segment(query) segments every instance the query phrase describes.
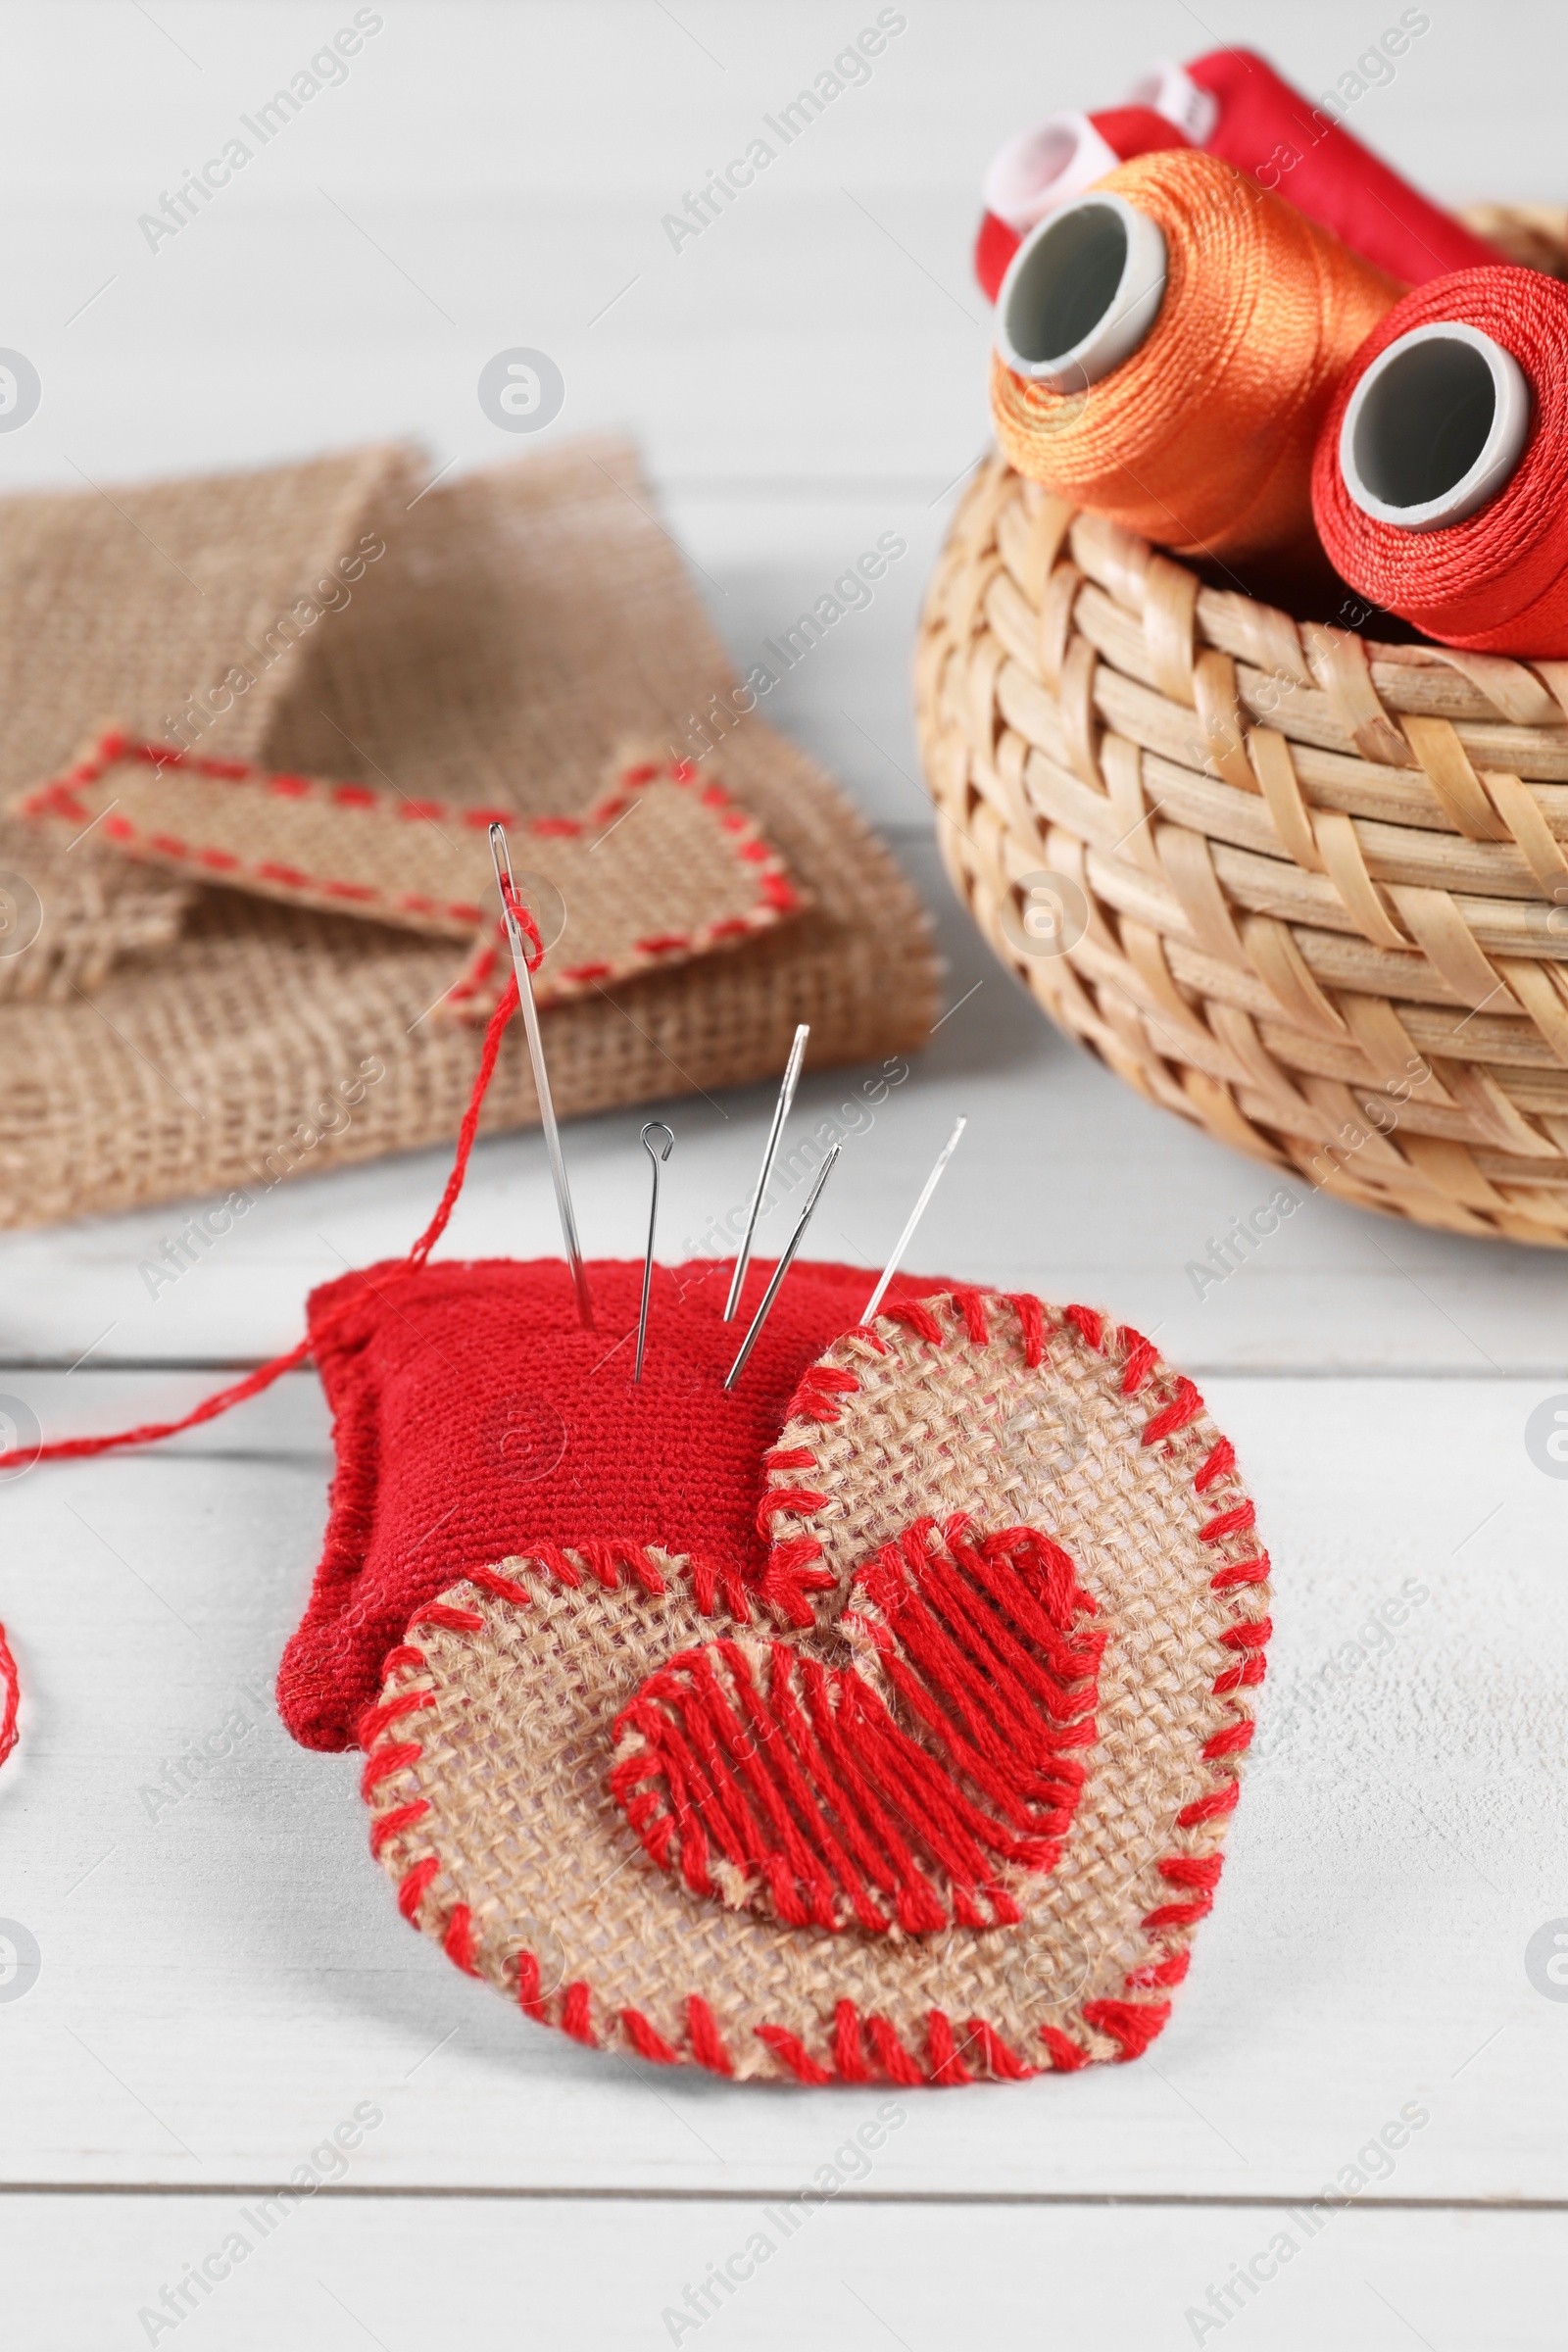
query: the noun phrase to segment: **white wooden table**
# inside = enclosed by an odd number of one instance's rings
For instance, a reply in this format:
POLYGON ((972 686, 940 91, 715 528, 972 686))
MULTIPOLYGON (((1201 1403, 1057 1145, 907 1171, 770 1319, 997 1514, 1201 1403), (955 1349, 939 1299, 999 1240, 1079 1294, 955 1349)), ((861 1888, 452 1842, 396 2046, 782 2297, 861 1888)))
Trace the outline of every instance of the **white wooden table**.
MULTIPOLYGON (((704 236, 672 251, 660 219, 843 48, 876 9, 623 0, 510 8, 386 0, 359 57, 195 223, 149 253, 136 219, 353 17, 348 4, 6 7, 2 342, 34 359, 45 403, 0 452, 5 485, 243 463, 416 428, 455 466, 508 454, 473 397, 478 368, 498 348, 544 347, 566 376, 565 429, 630 422, 738 660, 890 529, 910 553, 781 690, 776 715, 835 768, 911 862, 945 927, 951 1011, 910 1078, 849 1146, 815 1247, 876 1263, 956 1109, 973 1122, 916 1252, 956 1276, 1108 1303, 1197 1375, 1242 1454, 1278 1570, 1264 1725, 1220 1900, 1168 2032, 1140 2065, 964 2095, 905 2092, 877 2158, 788 2241, 764 2210, 829 2162, 886 2092, 775 2093, 638 2071, 528 2027, 404 1927, 367 1857, 353 1762, 294 1748, 269 1699, 325 1518, 327 1421, 309 1375, 164 1450, 28 1474, 0 1493, 0 1603, 28 1684, 23 1749, 0 1778, 0 1911, 37 1941, 37 1982, 0 2006, 0 2304, 7 2346, 74 2352, 170 2339, 197 2347, 708 2344, 945 2347, 955 2343, 1508 2348, 1561 2345, 1568 2004, 1526 1951, 1568 1908, 1566 1491, 1526 1453, 1528 1416, 1568 1385, 1568 1260, 1426 1235, 1313 1200, 1246 1269, 1198 1298, 1187 1266, 1272 1180, 1144 1104, 1049 1031, 958 917, 933 858, 907 716, 906 657, 918 593, 957 482, 984 444, 984 317, 965 265, 978 175, 995 141, 1035 111, 1112 99, 1146 57, 1250 39, 1315 92, 1381 29, 1361 5, 1232 5, 1212 34, 1181 0, 968 8, 911 0, 878 63, 704 236), (264 2233, 257 2207, 359 2110, 364 2135, 340 2175, 264 2233), (699 2330, 662 2315, 760 2230, 778 2250, 699 2330), (175 2328, 140 2316, 238 2230, 253 2249, 175 2328), (175 1803, 147 1798, 166 1763, 238 1715, 233 1752, 175 1803), (1425 2118, 1390 2159, 1356 2158, 1401 2111, 1425 2118), (1366 2182, 1314 2230, 1293 2206, 1366 2182)), ((174 1208, 0 1241, 0 1386, 60 1433, 160 1416, 295 1338, 311 1283, 408 1245, 440 1188, 443 1153, 285 1186, 156 1301, 136 1266, 177 1222, 174 1208)), ((1450 0, 1354 125, 1448 196, 1562 194, 1557 117, 1568 26, 1546 9, 1450 0)), ((663 1228, 672 1245, 750 1182, 767 1105, 761 1093, 664 1106, 679 1135, 663 1228)), ((550 1250, 556 1238, 540 1143, 485 1142, 450 1238, 459 1252, 550 1250)), ((635 1253, 646 1200, 637 1110, 579 1124, 566 1137, 587 1246, 635 1253)), ((830 1109, 845 1081, 807 1081, 802 1113, 830 1109)))

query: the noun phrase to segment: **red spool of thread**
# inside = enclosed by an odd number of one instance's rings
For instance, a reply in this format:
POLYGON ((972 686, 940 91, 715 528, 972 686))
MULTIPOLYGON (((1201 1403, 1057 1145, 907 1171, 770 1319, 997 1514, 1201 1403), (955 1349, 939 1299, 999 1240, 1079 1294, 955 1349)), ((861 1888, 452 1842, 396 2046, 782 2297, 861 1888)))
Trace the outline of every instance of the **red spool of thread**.
POLYGON ((1082 193, 1120 164, 1148 152, 1190 144, 1183 131, 1150 105, 1136 104, 1088 114, 1054 114, 1009 141, 997 155, 985 177, 985 210, 973 254, 976 276, 989 301, 995 302, 1003 278, 1022 239, 1049 211, 1082 193))
POLYGON ((1414 287, 1447 272, 1488 266, 1496 258, 1485 242, 1382 162, 1328 112, 1297 91, 1260 54, 1222 47, 1183 68, 1158 67, 1134 95, 1182 123, 1193 122, 1193 85, 1212 102, 1207 126, 1190 130, 1194 141, 1288 199, 1372 265, 1414 287))
MULTIPOLYGON (((1287 199, 1362 258, 1407 285, 1417 285, 1453 270, 1490 266, 1496 257, 1486 243, 1376 157, 1329 112, 1329 93, 1315 107, 1257 53, 1226 47, 1183 67, 1162 60, 1137 84, 1127 105, 1092 114, 1055 114, 1007 143, 994 161, 985 183, 986 210, 974 253, 976 276, 992 302, 1020 239, 1045 216, 1134 156, 1167 147, 1197 145, 1287 199)), ((1414 29, 1394 28, 1386 37, 1408 44, 1414 29)))
POLYGON ((1319 435, 1312 475, 1313 515, 1330 561, 1352 588, 1432 637, 1464 650, 1559 659, 1568 656, 1568 286, 1527 269, 1497 265, 1434 280, 1395 305, 1356 352, 1319 435))

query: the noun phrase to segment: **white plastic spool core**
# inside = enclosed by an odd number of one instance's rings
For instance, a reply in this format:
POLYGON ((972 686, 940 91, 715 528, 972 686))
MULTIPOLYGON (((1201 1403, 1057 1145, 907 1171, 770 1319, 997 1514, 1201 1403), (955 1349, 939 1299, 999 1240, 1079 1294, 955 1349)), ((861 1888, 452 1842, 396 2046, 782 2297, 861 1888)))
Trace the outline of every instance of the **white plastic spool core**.
POLYGON ((1215 127, 1220 110, 1218 100, 1173 60, 1161 59, 1131 89, 1126 104, 1147 106, 1177 126, 1195 146, 1203 146, 1215 127))
POLYGON ((1340 433, 1339 466, 1346 488, 1355 505, 1374 519, 1414 532, 1444 528, 1469 516, 1501 489, 1516 468, 1528 432, 1533 402, 1528 381, 1515 359, 1482 331, 1460 322, 1439 321, 1414 328, 1389 346, 1363 374, 1347 409, 1340 433))
POLYGON ((1158 313, 1166 285, 1167 250, 1159 225, 1117 194, 1099 190, 1058 208, 1035 228, 1017 250, 998 292, 996 345, 1006 366, 1019 375, 1062 392, 1075 392, 1112 372, 1143 344, 1158 313))
POLYGON ((1052 115, 1006 143, 996 155, 986 174, 983 193, 986 209, 1023 236, 1053 209, 1080 194, 1116 168, 1120 160, 1086 113, 1062 112, 1052 115))

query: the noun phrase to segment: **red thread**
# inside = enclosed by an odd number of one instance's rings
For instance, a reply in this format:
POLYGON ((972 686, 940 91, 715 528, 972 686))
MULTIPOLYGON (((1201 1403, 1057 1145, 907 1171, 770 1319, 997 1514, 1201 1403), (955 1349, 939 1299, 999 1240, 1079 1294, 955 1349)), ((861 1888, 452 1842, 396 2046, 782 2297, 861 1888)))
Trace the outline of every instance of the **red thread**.
POLYGON ((398 1693, 388 1700, 366 1710, 356 1725, 356 1738, 362 1748, 368 1751, 391 1726, 409 1713, 427 1707, 435 1702, 433 1690, 415 1690, 398 1693))
POLYGON ((834 2048, 836 2072, 841 2080, 857 2083, 869 2082, 870 2071, 865 2059, 858 2013, 854 2002, 842 1998, 835 2006, 834 2048))
POLYGON ((686 2003, 693 2055, 705 2068, 725 2076, 733 2076, 733 2065, 709 2004, 700 1996, 692 1993, 686 2003))
POLYGON ((1255 1507, 1250 1499, 1213 1517, 1199 1530, 1199 1542, 1213 1544, 1232 1534, 1251 1528, 1255 1521, 1255 1507))
POLYGON ((1473 269, 1494 261, 1494 250, 1363 146, 1321 102, 1316 108, 1255 52, 1221 47, 1187 66, 1189 76, 1220 101, 1217 118, 1204 149, 1282 195, 1370 263, 1396 278, 1415 285, 1447 271, 1473 269))
POLYGON ((1220 1479, 1232 1473, 1237 1465, 1234 1447, 1229 1439, 1221 1438, 1215 1445, 1193 1480, 1195 1491, 1201 1494, 1220 1479))
POLYGON ((433 1602, 425 1605, 411 1621, 409 1630, 421 1626, 461 1632, 476 1632, 483 1629, 484 1619, 479 1612, 456 1607, 446 1604, 433 1602))
POLYGON ((634 2048, 640 2056, 655 2063, 672 2065, 679 2063, 678 2053, 638 2010, 625 2006, 620 2012, 621 2022, 634 2048))
POLYGON ((1090 2062, 1088 2056, 1072 2038, 1060 2030, 1047 2026, 1040 2029, 1040 2037, 1051 2057, 1054 2071, 1069 2072, 1078 2071, 1090 2062))
MULTIPOLYGON (((28 1466, 35 1461, 89 1457, 126 1446, 153 1444, 216 1418, 272 1385, 278 1378, 301 1365, 325 1335, 318 1328, 290 1350, 258 1368, 236 1384, 213 1395, 180 1418, 164 1423, 140 1425, 119 1433, 51 1442, 38 1447, 0 1451, 0 1469, 28 1466)), ((494 1068, 502 1034, 518 1003, 514 978, 490 1018, 473 1092, 460 1129, 454 1166, 434 1217, 396 1272, 413 1271, 423 1265, 450 1218, 465 1178, 484 1096, 494 1068)))
POLYGON ((828 1498, 823 1493, 807 1489, 784 1487, 769 1490, 758 1509, 756 1525, 765 1541, 771 1534, 770 1521, 779 1514, 806 1515, 820 1509, 828 1498))
POLYGON ((837 1366, 814 1364, 803 1377, 786 1410, 786 1421, 802 1418, 829 1424, 838 1422, 842 1416, 836 1398, 858 1393, 860 1384, 855 1375, 837 1366))
POLYGON ((592 2026, 590 1989, 586 1982, 576 1981, 566 1986, 562 2008, 561 2027, 569 2036, 590 2047, 600 2046, 592 2026))
POLYGON ((1045 1318, 1042 1303, 1038 1298, 1027 1294, 1008 1295, 1008 1299, 1018 1316, 1026 1365, 1031 1369, 1038 1369, 1043 1360, 1045 1342, 1045 1318))
POLYGON ((360 1780, 360 1792, 367 1802, 381 1782, 396 1775, 420 1758, 423 1752, 421 1743, 415 1741, 384 1745, 368 1753, 360 1780))
POLYGON ((439 1867, 438 1859, 432 1855, 418 1861, 405 1874, 399 1886, 397 1901, 400 1913, 409 1924, 416 1925, 416 1914, 423 1897, 439 1867))
POLYGON ((1240 1781, 1230 1778, 1200 1798, 1193 1800, 1178 1812, 1175 1823, 1178 1828, 1197 1827, 1209 1820, 1221 1817, 1233 1810, 1240 1797, 1240 1781))
POLYGON ((936 1345, 943 1344, 945 1335, 940 1324, 928 1308, 914 1300, 899 1299, 885 1302, 880 1311, 883 1318, 905 1325, 923 1340, 936 1345))
POLYGON ((536 1955, 529 1950, 519 1950, 516 1959, 518 2004, 534 2022, 548 2023, 548 2009, 542 1996, 540 1973, 536 1955))
POLYGON ((531 1594, 521 1585, 492 1569, 484 1568, 473 1568, 468 1571, 467 1581, 515 1605, 522 1606, 531 1605, 531 1594))
POLYGON ((857 1669, 832 1671, 775 1642, 760 1663, 728 1640, 683 1653, 648 1677, 617 1719, 611 1789, 652 1856, 707 1894, 710 1840, 788 1925, 887 1931, 880 1894, 906 1935, 933 1931, 952 1918, 976 1930, 1015 1921, 1020 1912, 996 1876, 999 1861, 1040 1872, 1054 1868, 1085 1782, 1075 1754, 1093 1736, 1094 1678, 1105 1637, 1077 1623, 1092 1607, 1067 1555, 1034 1528, 1004 1530, 973 1544, 959 1515, 939 1540, 930 1521, 916 1523, 857 1575, 862 1624, 884 1630, 883 1670, 920 1735, 912 1738, 857 1669))
POLYGON ((1217 1576, 1208 1577, 1208 1587, 1215 1592, 1228 1592, 1236 1586, 1262 1586, 1269 1577, 1269 1553, 1258 1551, 1256 1559, 1237 1559, 1229 1569, 1220 1569, 1217 1576))
POLYGON ((1426 283, 1395 307, 1358 349, 1319 431, 1312 480, 1314 518, 1330 560, 1352 587, 1435 638, 1470 650, 1543 658, 1568 656, 1568 288, 1537 270, 1494 264, 1426 283), (1514 357, 1530 384, 1533 412, 1523 451, 1513 470, 1476 512, 1445 527, 1417 531, 1365 514, 1349 495, 1339 463, 1341 429, 1348 402, 1369 366, 1401 334, 1443 320, 1478 329, 1514 357))
POLYGON ((965 2025, 966 2039, 977 2047, 990 2074, 1000 2080, 1015 2082, 1031 2079, 1038 2071, 1011 2050, 993 2028, 982 2020, 970 2018, 965 2025))
POLYGON ((974 2075, 962 2064, 950 2020, 944 2012, 933 2008, 928 2014, 929 2050, 931 2062, 931 2082, 941 2084, 967 2084, 974 2081, 974 2075))
POLYGON ((447 1958, 466 1974, 477 1974, 473 1940, 471 1911, 467 1904, 460 1903, 454 1906, 443 1940, 443 1947, 447 1958))
POLYGON ((1103 1352, 1103 1319, 1098 1311, 1080 1304, 1070 1304, 1064 1310, 1064 1318, 1076 1328, 1088 1346, 1098 1352, 1103 1352))
POLYGON ((1171 2013, 1170 2002, 1132 2003, 1113 1999, 1100 1999, 1083 2002, 1081 2014, 1088 2025, 1108 2034, 1120 2044, 1119 2057, 1123 2062, 1140 2056, 1164 2028, 1171 2013))
POLYGON ((3 1704, 0 1708, 0 1766, 8 1758, 17 1743, 18 1734, 17 1728, 20 1704, 20 1675, 4 1627, 0 1623, 0 1687, 3 1690, 3 1704))
POLYGON ((428 1815, 432 1809, 427 1799, 420 1798, 373 1819, 369 1835, 369 1845, 372 1856, 378 1858, 384 1846, 404 1831, 428 1815))
POLYGON ((865 2022, 880 2063, 890 2080, 902 2085, 911 2087, 922 2086, 927 2080, 923 2070, 904 2046, 891 2023, 881 2016, 872 2015, 865 2022))
POLYGON ((1175 1434, 1204 1409, 1202 1396, 1191 1380, 1180 1376, 1176 1383, 1176 1393, 1171 1401, 1147 1424, 1142 1434, 1141 1443, 1147 1447, 1175 1434))
POLYGON ((812 2086, 823 2086, 833 2080, 832 2074, 812 2059, 797 2036, 782 2027, 764 2024, 755 2029, 757 2037, 784 2063, 801 2082, 812 2086))
POLYGON ((974 1345, 985 1346, 990 1338, 989 1321, 985 1294, 977 1289, 966 1287, 954 1290, 951 1294, 952 1305, 962 1315, 968 1340, 974 1345))

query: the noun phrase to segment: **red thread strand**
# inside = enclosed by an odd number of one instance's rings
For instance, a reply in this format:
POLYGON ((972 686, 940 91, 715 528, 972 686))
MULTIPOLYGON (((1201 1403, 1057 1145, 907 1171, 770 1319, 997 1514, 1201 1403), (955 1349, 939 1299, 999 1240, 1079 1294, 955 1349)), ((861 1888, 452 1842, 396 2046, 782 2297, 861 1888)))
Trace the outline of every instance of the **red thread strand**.
POLYGON ((471 1911, 467 1904, 460 1903, 454 1906, 443 1939, 443 1947, 447 1958, 466 1974, 473 1975, 477 1973, 474 1949, 471 1911))
POLYGON ((405 1921, 416 1926, 418 1908, 431 1882, 437 1874, 439 1867, 438 1859, 432 1855, 424 1858, 413 1865, 402 1879, 397 1895, 398 1908, 405 1921))
POLYGON ((1409 284, 1492 261, 1493 249, 1357 140, 1335 117, 1298 91, 1257 52, 1222 47, 1191 63, 1186 72, 1220 102, 1217 119, 1204 143, 1205 150, 1254 178, 1266 179, 1280 194, 1373 266, 1409 284))
POLYGON ((679 2063, 678 2053, 636 2008, 626 2007, 620 2011, 621 2022, 634 2048, 640 2056, 655 2063, 672 2065, 679 2063))
POLYGON ((0 1764, 4 1763, 17 1743, 20 1701, 20 1676, 4 1626, 0 1623, 0 1689, 3 1692, 3 1703, 0 1707, 0 1764))
POLYGON ((867 2018, 866 2023, 878 2060, 890 2080, 902 2085, 911 2087, 923 2086, 927 2079, 923 2070, 902 2043, 890 2021, 877 2015, 867 2018))
POLYGON ((701 1996, 694 1994, 688 1997, 687 2008, 692 2049, 697 2061, 707 2069, 728 2077, 733 2075, 733 2065, 710 2008, 701 1996))
POLYGON ((590 2047, 599 2047, 599 2042, 592 2024, 590 1988, 586 1982, 576 1981, 566 1986, 562 2007, 561 2027, 569 2036, 590 2047))
POLYGON ((858 2012, 852 2000, 842 1999, 835 2005, 834 2047, 836 2072, 841 2080, 856 2083, 864 2083, 870 2081, 870 2071, 865 2059, 858 2012))
POLYGON ((832 2074, 811 2057, 798 2037, 782 2027, 764 2024, 756 2029, 757 2037, 782 2061, 802 2083, 811 2086, 823 2086, 833 2080, 832 2074))

